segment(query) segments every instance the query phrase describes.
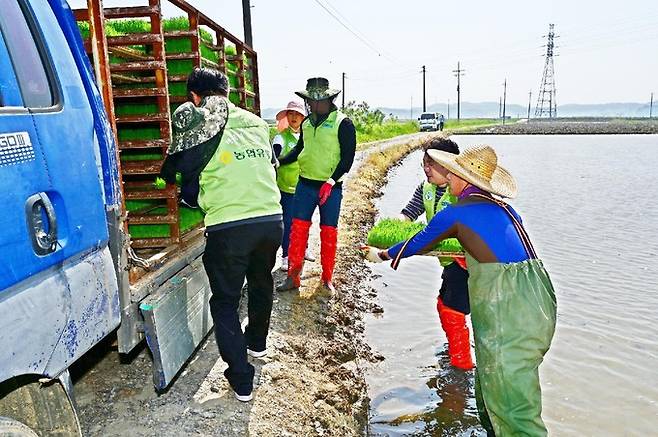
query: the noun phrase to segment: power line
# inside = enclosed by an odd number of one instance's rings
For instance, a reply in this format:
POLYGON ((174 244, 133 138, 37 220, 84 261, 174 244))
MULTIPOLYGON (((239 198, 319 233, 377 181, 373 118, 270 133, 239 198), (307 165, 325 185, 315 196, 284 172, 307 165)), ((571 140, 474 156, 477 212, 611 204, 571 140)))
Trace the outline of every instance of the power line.
POLYGON ((314 1, 320 6, 340 24, 347 30, 351 33, 358 39, 379 56, 383 56, 388 60, 393 63, 395 63, 395 61, 391 59, 386 55, 381 53, 378 48, 373 45, 364 38, 358 34, 348 26, 336 15, 326 6, 318 0, 314 1))
MULTIPOLYGON (((359 34, 373 46, 376 48, 377 44, 369 38, 362 32, 354 26, 354 24, 340 12, 338 8, 337 8, 328 0, 322 0, 326 5, 334 11, 336 15, 337 15, 348 25, 356 32, 359 34)), ((388 53, 382 51, 382 55, 388 60, 392 62, 398 63, 398 60, 392 60, 392 57, 388 55, 388 53)))

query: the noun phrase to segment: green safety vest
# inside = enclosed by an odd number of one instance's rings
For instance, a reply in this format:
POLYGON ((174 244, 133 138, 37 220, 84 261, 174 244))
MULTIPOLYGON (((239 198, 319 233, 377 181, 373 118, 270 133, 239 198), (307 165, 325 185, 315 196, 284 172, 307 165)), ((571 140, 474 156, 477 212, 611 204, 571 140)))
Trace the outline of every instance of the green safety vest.
POLYGON ((340 145, 338 139, 338 130, 340 123, 347 117, 342 112, 335 110, 330 113, 325 121, 315 128, 308 117, 302 124, 302 131, 304 147, 298 158, 300 172, 301 176, 307 179, 319 181, 326 181, 332 176, 340 160, 340 145))
MULTIPOLYGON (((280 166, 277 172, 277 184, 280 190, 293 195, 299 178, 299 163, 296 161, 289 164, 280 166)), ((298 139, 290 128, 288 128, 280 132, 283 142, 280 157, 284 157, 296 146, 298 139)))
POLYGON ((204 220, 206 227, 246 219, 283 213, 280 203, 280 194, 277 188, 275 170, 272 164, 272 150, 269 140, 269 129, 267 123, 257 116, 230 103, 229 104, 229 115, 220 143, 215 153, 200 175, 199 205, 206 215, 204 220))
MULTIPOLYGON (((437 186, 428 182, 424 182, 423 187, 423 200, 426 216, 427 224, 440 211, 450 205, 456 203, 457 197, 451 194, 448 186, 437 202, 436 197, 437 186)), ((441 241, 441 249, 445 251, 454 252, 463 250, 460 244, 456 238, 451 238, 441 241)), ((444 267, 455 261, 451 257, 439 257, 440 264, 444 267)))

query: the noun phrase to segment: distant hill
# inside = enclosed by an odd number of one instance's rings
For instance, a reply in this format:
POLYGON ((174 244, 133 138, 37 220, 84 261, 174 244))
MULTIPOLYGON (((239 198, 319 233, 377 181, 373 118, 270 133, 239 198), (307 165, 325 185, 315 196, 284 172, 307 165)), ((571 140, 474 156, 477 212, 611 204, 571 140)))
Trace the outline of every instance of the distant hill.
MULTIPOLYGON (((649 117, 649 103, 605 103, 603 104, 572 104, 558 105, 558 117, 564 117, 649 117)), ((497 118, 499 111, 499 102, 462 102, 461 107, 461 118, 497 118)), ((527 116, 527 105, 509 104, 506 107, 506 115, 514 118, 527 116)), ((410 108, 401 108, 379 107, 386 114, 392 114, 401 119, 410 119, 410 108)), ((428 105, 428 112, 440 112, 447 116, 447 104, 439 104, 428 105)), ((268 119, 273 119, 278 110, 273 108, 262 109, 262 117, 268 119)), ((457 110, 457 104, 450 104, 450 118, 456 118, 457 110)), ((421 108, 413 107, 413 117, 417 118, 421 112, 421 108)), ((658 116, 658 102, 654 106, 654 116, 658 116)), ((531 117, 535 108, 531 106, 531 117)))

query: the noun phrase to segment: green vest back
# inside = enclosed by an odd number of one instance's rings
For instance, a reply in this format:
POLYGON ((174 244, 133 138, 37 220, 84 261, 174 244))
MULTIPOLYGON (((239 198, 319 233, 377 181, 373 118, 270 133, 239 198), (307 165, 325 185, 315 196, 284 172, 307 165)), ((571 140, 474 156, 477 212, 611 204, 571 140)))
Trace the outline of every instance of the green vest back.
POLYGON ((310 118, 307 118, 302 125, 304 147, 298 158, 301 176, 310 180, 325 181, 331 177, 337 166, 340 160, 340 145, 338 139, 338 129, 341 122, 346 117, 342 112, 335 110, 330 113, 327 119, 316 128, 311 123, 310 118))
POLYGON ((271 163, 272 151, 269 141, 269 129, 267 123, 257 116, 229 103, 229 117, 217 150, 200 175, 199 205, 205 213, 205 225, 209 226, 251 218, 283 213, 280 204, 280 194, 277 188, 275 170, 271 163))
MULTIPOLYGON (((426 219, 428 223, 438 212, 450 205, 456 203, 457 197, 451 194, 449 185, 437 202, 436 197, 437 186, 426 181, 423 186, 423 199, 426 215, 426 219)), ((459 251, 462 249, 457 239, 451 238, 443 241, 441 245, 445 247, 448 251, 459 251)), ((452 263, 453 259, 449 257, 439 257, 440 263, 444 267, 452 263)))
MULTIPOLYGON (((277 171, 277 185, 282 192, 293 194, 295 190, 299 177, 299 163, 296 161, 289 164, 281 166, 277 171)), ((298 139, 290 128, 287 128, 280 133, 283 140, 282 149, 280 156, 284 157, 296 146, 298 139)))

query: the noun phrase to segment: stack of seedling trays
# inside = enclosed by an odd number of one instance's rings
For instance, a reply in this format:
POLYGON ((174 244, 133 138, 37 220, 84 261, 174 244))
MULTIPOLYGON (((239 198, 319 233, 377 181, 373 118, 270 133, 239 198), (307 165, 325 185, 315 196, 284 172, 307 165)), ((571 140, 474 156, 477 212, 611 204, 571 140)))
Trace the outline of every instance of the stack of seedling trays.
MULTIPOLYGON (((163 20, 160 30, 159 14, 152 13, 148 19, 108 19, 105 23, 105 33, 107 38, 116 124, 120 151, 121 173, 132 248, 161 248, 178 244, 182 234, 199 227, 203 220, 202 211, 178 205, 178 189, 176 185, 166 185, 157 180, 160 168, 171 140, 171 115, 180 104, 186 101, 186 79, 193 68, 200 65, 217 68, 227 73, 232 90, 230 98, 233 103, 252 110, 256 107, 253 75, 249 59, 232 46, 215 45, 212 35, 203 29, 190 30, 189 22, 186 17, 163 20)), ((88 23, 78 22, 84 39, 89 36, 88 23)))

